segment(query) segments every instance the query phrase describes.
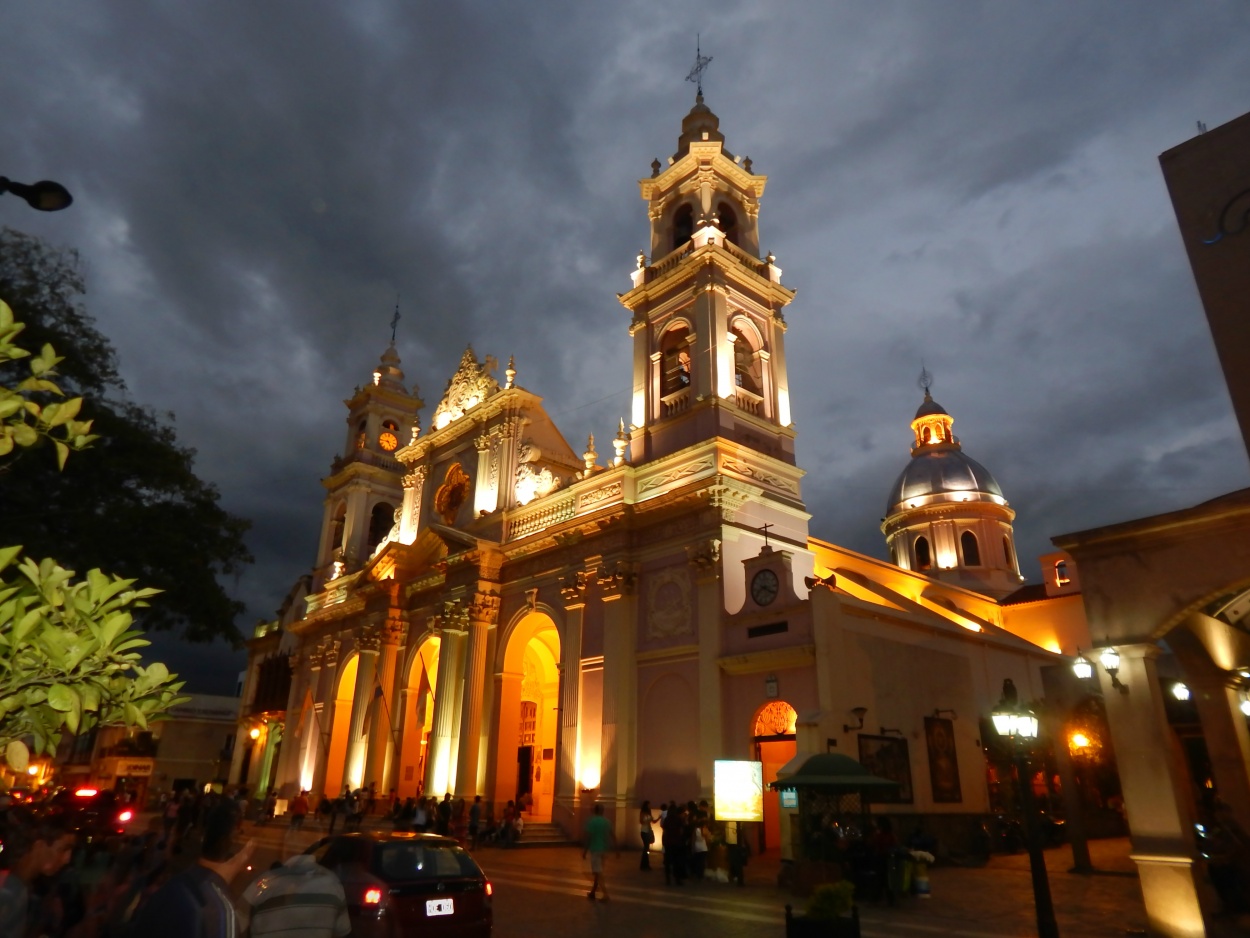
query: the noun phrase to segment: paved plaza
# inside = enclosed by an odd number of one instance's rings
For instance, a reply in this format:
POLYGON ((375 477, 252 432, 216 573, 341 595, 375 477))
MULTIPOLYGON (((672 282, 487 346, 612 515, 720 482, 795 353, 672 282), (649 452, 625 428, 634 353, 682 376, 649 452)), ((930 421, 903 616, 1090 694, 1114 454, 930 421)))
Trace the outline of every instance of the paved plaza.
MULTIPOLYGON (((778 859, 753 857, 744 888, 710 881, 666 888, 659 864, 650 873, 639 871, 636 851, 609 856, 607 870, 611 898, 608 903, 588 901, 589 873, 578 847, 482 849, 475 855, 494 882, 497 938, 577 935, 630 938, 739 938, 784 935, 784 906, 789 902, 800 912, 804 903, 776 886, 778 859)), ((931 871, 931 899, 907 898, 895 907, 870 904, 861 905, 862 933, 869 938, 930 938, 941 935, 957 938, 1022 938, 1037 935, 1027 854, 995 856, 985 868, 935 866, 931 871)), ((1067 847, 1048 849, 1046 856, 1059 927, 1064 938, 1106 938, 1145 934, 1145 912, 1126 838, 1091 842, 1096 875, 1070 875, 1071 857, 1067 847)), ((277 822, 267 827, 247 827, 260 846, 256 865, 299 850, 324 834, 317 826, 291 837, 285 825, 277 822)), ((1226 922, 1222 934, 1246 934, 1245 923, 1226 922)))

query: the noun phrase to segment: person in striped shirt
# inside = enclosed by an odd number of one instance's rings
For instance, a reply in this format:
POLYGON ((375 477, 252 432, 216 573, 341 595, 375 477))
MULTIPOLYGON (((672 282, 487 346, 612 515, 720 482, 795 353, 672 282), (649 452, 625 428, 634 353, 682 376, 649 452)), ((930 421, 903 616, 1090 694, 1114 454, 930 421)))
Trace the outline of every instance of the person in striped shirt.
POLYGON ((344 891, 340 880, 334 873, 318 864, 311 854, 299 854, 267 872, 246 888, 238 905, 240 924, 249 938, 264 938, 282 936, 291 938, 345 938, 351 931, 344 891))

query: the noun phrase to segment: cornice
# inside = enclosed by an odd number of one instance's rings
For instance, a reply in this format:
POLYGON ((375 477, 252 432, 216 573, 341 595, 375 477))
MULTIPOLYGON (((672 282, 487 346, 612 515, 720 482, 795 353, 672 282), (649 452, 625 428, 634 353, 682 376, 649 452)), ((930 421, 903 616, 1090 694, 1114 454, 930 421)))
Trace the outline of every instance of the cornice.
POLYGON ((815 645, 809 643, 735 655, 723 656, 717 660, 721 670, 730 675, 742 675, 794 668, 806 667, 815 661, 815 645))
POLYGON ((710 163, 710 168, 735 185, 742 192, 759 199, 764 193, 768 177, 747 172, 742 166, 725 155, 723 145, 720 141, 692 141, 687 152, 657 175, 639 180, 641 198, 651 202, 658 194, 666 194, 679 186, 687 177, 698 173, 702 164, 710 163))
POLYGON ((685 280, 689 280, 704 266, 715 266, 719 274, 734 282, 739 289, 752 292, 764 298, 762 306, 772 309, 774 317, 784 322, 779 311, 794 299, 796 292, 747 267, 744 263, 719 244, 708 243, 694 249, 679 262, 653 279, 642 283, 617 297, 622 305, 632 312, 640 305, 658 300, 685 280))

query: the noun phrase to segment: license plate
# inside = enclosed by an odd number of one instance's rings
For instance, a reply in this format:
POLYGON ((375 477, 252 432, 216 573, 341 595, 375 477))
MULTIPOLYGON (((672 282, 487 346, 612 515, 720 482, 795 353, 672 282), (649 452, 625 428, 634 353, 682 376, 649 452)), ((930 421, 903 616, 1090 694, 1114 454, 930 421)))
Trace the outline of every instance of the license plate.
POLYGON ((427 917, 450 915, 454 914, 453 901, 452 897, 443 899, 427 900, 426 905, 426 913, 427 917))

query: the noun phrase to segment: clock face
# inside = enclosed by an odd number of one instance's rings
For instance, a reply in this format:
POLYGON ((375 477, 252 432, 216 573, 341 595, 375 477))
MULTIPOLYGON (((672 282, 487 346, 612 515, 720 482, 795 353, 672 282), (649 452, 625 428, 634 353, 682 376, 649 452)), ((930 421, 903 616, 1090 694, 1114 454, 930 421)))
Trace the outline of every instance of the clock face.
POLYGON ((777 597, 779 590, 779 581, 776 573, 771 570, 766 569, 758 572, 754 577, 751 583, 751 597, 758 606, 767 606, 777 597))
POLYGON ((388 431, 382 432, 379 436, 378 441, 381 448, 388 452, 394 451, 398 445, 398 439, 394 432, 388 431))

